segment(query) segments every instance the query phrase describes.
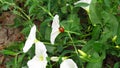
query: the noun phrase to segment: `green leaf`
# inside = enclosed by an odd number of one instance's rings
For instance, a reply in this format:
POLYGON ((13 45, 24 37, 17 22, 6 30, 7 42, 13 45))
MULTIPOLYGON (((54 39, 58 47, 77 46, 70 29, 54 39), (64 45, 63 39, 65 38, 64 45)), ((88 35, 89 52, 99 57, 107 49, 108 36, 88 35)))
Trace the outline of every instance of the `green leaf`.
POLYGON ((50 40, 51 28, 50 27, 46 27, 45 34, 45 40, 50 40))
POLYGON ((111 6, 111 1, 109 0, 104 0, 105 5, 104 3, 104 5, 108 8, 112 7, 111 6))
POLYGON ((114 68, 120 68, 120 62, 116 62, 114 65, 114 68))
POLYGON ((100 25, 95 25, 97 26, 94 26, 92 33, 92 40, 96 40, 99 39, 101 33, 101 29, 100 25))
POLYGON ((25 56, 25 54, 23 54, 19 56, 18 59, 18 63, 21 63, 23 60, 25 56))
POLYGON ((0 52, 1 53, 6 55, 10 55, 14 56, 18 54, 19 53, 9 50, 3 50, 1 51, 0 52))
POLYGON ((67 7, 65 6, 61 8, 62 13, 67 13, 67 7))
POLYGON ((65 29, 65 30, 70 31, 76 32, 80 30, 81 30, 80 24, 80 20, 77 15, 78 14, 70 14, 67 20, 61 22, 63 23, 61 23, 62 25, 65 29))
POLYGON ((102 43, 99 42, 101 41, 96 41, 92 44, 94 45, 92 46, 95 51, 97 52, 101 52, 101 50, 103 47, 102 43))
POLYGON ((86 67, 87 68, 102 68, 102 61, 98 62, 92 63, 88 63, 86 67))
MULTIPOLYGON (((90 3, 89 13, 88 14, 91 21, 92 25, 101 24, 102 24, 101 20, 100 19, 100 12, 102 11, 98 10, 98 7, 99 3, 98 5, 97 0, 92 0, 91 5, 90 3)), ((99 5, 99 10, 101 8, 99 5)))
POLYGON ((4 10, 8 10, 9 9, 9 5, 3 5, 1 9, 4 10))
POLYGON ((113 36, 117 35, 118 27, 119 23, 114 15, 111 14, 105 11, 103 11, 102 13, 103 17, 102 15, 103 19, 103 21, 105 25, 104 26, 106 27, 103 28, 103 32, 101 36, 101 41, 104 42, 108 40, 110 38, 115 37, 113 36))
POLYGON ((85 3, 81 3, 83 2, 76 4, 75 3, 75 7, 86 7, 90 4, 85 3))
POLYGON ((29 14, 31 17, 31 14, 36 10, 34 9, 38 6, 36 4, 32 5, 29 9, 29 14))
POLYGON ((53 46, 46 45, 46 47, 49 53, 54 54, 54 50, 57 49, 53 46))

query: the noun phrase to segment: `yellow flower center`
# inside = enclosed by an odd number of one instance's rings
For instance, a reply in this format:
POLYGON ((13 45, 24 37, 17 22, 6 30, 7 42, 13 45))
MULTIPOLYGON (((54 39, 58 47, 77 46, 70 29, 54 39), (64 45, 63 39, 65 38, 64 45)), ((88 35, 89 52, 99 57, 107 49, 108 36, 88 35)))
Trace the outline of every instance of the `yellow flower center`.
POLYGON ((36 39, 33 41, 36 43, 39 41, 36 39))
POLYGON ((43 62, 44 58, 41 54, 39 58, 41 62, 42 60, 43 62))

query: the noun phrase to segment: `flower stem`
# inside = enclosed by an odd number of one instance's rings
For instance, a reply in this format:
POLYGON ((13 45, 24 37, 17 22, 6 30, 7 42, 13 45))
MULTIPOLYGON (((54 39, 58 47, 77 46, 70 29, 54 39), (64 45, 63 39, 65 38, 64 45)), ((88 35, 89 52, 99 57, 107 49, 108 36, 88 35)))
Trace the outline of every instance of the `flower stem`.
POLYGON ((69 31, 67 31, 68 35, 69 36, 71 40, 76 53, 78 56, 78 51, 74 43, 69 31))
POLYGON ((53 15, 49 12, 51 11, 49 11, 43 7, 40 6, 40 8, 44 11, 50 16, 53 18, 53 15))

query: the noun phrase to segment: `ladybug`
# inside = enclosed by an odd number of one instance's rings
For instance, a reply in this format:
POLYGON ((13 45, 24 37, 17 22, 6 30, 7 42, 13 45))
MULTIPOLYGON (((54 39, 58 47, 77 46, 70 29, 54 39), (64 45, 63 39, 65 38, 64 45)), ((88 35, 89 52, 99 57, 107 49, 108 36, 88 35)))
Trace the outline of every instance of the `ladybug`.
POLYGON ((63 27, 59 27, 59 30, 62 34, 64 32, 64 28, 63 27))

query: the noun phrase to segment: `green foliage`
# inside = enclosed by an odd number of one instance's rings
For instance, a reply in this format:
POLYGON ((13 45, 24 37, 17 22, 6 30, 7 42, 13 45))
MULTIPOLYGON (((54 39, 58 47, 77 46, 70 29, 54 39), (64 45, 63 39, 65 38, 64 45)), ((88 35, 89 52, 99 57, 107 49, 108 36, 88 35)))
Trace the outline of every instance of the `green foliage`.
POLYGON ((114 64, 114 68, 119 68, 120 66, 120 62, 117 62, 114 64))
MULTIPOLYGON (((119 18, 120 10, 120 1, 118 0, 113 1, 111 0, 92 0, 91 4, 81 3, 74 5, 74 3, 78 1, 76 0, 49 0, 23 0, 16 2, 18 0, 0 0, 0 14, 5 11, 9 11, 16 15, 16 19, 13 21, 15 22, 14 27, 22 27, 21 33, 23 33, 26 39, 29 34, 31 27, 33 24, 37 24, 37 39, 41 41, 46 45, 47 51, 49 56, 48 57, 49 62, 47 66, 47 68, 59 68, 59 64, 61 63, 61 57, 65 57, 66 56, 70 58, 75 59, 74 60, 78 66, 78 68, 102 68, 104 62, 104 58, 105 60, 107 56, 109 54, 119 57, 120 57, 120 16, 119 18), (65 30, 65 32, 59 34, 55 41, 55 44, 53 45, 50 43, 51 25, 53 18, 55 14, 58 14, 60 18, 60 26, 62 26, 65 30), (57 56, 60 57, 59 61, 57 62, 53 62, 49 59, 53 56, 57 56), (89 11, 90 12, 82 11, 84 12, 81 11, 83 6, 90 6, 89 11), (39 22, 35 23, 36 19, 39 22), (85 15, 85 17, 80 15, 85 15), (78 49, 79 50, 81 51, 79 53, 78 49)), ((7 68, 20 68, 24 67, 27 68, 27 61, 33 57, 35 55, 33 54, 34 50, 32 46, 31 50, 26 54, 23 54, 22 51, 25 41, 21 41, 23 42, 13 44, 9 47, 5 49, 0 51, 0 53, 6 56, 13 56, 8 63, 6 63, 7 68)), ((114 65, 114 68, 119 68, 120 66, 119 67, 120 62, 116 62, 114 65)))

